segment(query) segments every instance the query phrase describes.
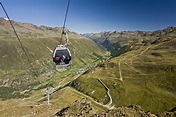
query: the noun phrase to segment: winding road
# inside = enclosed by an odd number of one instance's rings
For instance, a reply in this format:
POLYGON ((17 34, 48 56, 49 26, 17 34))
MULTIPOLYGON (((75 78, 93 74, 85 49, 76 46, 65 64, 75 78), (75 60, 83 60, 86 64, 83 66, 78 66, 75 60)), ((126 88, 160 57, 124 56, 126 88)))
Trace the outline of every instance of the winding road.
POLYGON ((106 108, 109 109, 111 109, 105 105, 103 105, 103 104, 96 101, 91 97, 77 90, 70 87, 66 87, 73 91, 89 99, 96 104, 106 108))
POLYGON ((107 91, 107 94, 109 98, 109 102, 104 106, 107 107, 109 109, 110 109, 113 107, 111 106, 112 102, 112 98, 110 94, 110 89, 104 84, 102 80, 98 78, 98 81, 104 86, 107 91))
POLYGON ((121 65, 120 64, 121 60, 120 59, 118 64, 119 66, 119 71, 120 81, 123 81, 123 79, 121 71, 121 65))

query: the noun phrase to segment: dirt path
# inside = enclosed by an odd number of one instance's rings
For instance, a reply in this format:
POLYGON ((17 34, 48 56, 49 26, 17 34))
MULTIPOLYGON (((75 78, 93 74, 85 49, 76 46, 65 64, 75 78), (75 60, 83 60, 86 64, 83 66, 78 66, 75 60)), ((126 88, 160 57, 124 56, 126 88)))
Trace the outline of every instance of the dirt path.
POLYGON ((47 46, 46 47, 52 54, 53 52, 54 51, 47 46))
MULTIPOLYGON (((120 81, 124 82, 123 81, 123 79, 121 69, 121 63, 122 59, 120 59, 118 64, 119 66, 119 71, 120 81)), ((145 52, 150 48, 150 46, 148 47, 139 54, 134 55, 131 59, 131 63, 130 61, 131 65, 132 65, 133 58, 139 55, 141 55, 145 52)), ((146 75, 141 72, 134 69, 134 68, 133 66, 133 70, 142 74, 142 75, 146 75)), ((124 58, 123 57, 123 59, 124 59, 124 58)))
POLYGON ((121 71, 121 61, 120 59, 118 64, 119 66, 119 71, 120 81, 124 82, 123 81, 123 79, 121 71))
POLYGON ((104 84, 102 80, 98 78, 98 80, 105 88, 107 90, 107 94, 109 98, 109 102, 105 105, 108 109, 111 109, 112 105, 111 107, 112 102, 112 98, 110 94, 110 89, 104 84))
MULTIPOLYGON (((50 95, 52 95, 59 90, 63 90, 61 89, 65 88, 65 86, 69 84, 71 82, 75 80, 80 77, 80 76, 84 73, 80 74, 73 79, 73 80, 66 82, 63 84, 61 83, 64 82, 67 78, 67 77, 62 80, 58 85, 59 86, 57 86, 52 89, 51 88, 50 95)), ((41 98, 36 101, 39 102, 40 102, 40 101, 45 99, 48 97, 45 96, 41 98)))
POLYGON ((96 101, 91 97, 87 95, 85 95, 85 94, 74 89, 70 87, 66 87, 73 91, 89 99, 96 104, 106 108, 109 109, 107 106, 100 103, 96 101))
POLYGON ((148 47, 143 51, 139 54, 141 55, 145 52, 150 48, 150 46, 148 47))
MULTIPOLYGON (((138 54, 137 53, 129 58, 127 58, 127 60, 129 60, 130 62, 129 64, 127 62, 125 63, 129 68, 131 68, 131 70, 132 70, 141 74, 141 75, 147 75, 138 70, 133 66, 133 59, 138 56, 143 54, 144 52, 146 52, 148 49, 151 48, 151 46, 147 47, 145 50, 142 51, 138 54)), ((119 74, 120 74, 120 80, 124 80, 122 79, 121 69, 120 69, 121 67, 120 67, 120 62, 121 60, 119 61, 119 74)), ((125 58, 126 59, 126 58, 125 58)))

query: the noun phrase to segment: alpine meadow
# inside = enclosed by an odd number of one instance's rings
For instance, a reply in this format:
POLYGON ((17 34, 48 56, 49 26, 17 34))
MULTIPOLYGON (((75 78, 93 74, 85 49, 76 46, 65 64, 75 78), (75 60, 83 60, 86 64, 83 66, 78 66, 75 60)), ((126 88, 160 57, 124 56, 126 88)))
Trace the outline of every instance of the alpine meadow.
POLYGON ((176 107, 176 73, 176 64, 175 60, 176 54, 176 27, 169 27, 164 29, 151 32, 143 31, 120 31, 83 34, 82 35, 72 32, 67 29, 69 38, 69 47, 72 54, 72 66, 64 68, 55 68, 52 59, 52 51, 60 40, 62 29, 58 27, 53 28, 44 26, 37 26, 32 24, 12 21, 13 24, 24 48, 22 48, 10 25, 8 19, 0 18, 0 56, 0 96, 1 100, 0 107, 0 112, 1 116, 35 116, 39 117, 48 116, 100 116, 106 114, 108 116, 167 116, 175 116, 174 108, 176 107), (48 103, 47 88, 49 87, 50 102, 48 103))
POLYGON ((32 0, 28 1, 20 0, 0 0, 0 95, 0 117, 176 117, 176 20, 176 0, 80 0, 54 0, 50 1, 46 0, 32 0))

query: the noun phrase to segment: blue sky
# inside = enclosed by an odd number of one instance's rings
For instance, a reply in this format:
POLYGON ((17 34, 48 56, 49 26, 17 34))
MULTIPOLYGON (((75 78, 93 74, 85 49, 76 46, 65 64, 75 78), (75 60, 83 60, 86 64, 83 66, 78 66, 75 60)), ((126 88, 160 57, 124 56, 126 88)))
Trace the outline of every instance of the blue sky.
MULTIPOLYGON (((67 19, 66 26, 69 30, 79 33, 95 32, 108 31, 115 31, 113 30, 126 31, 131 30, 133 31, 138 30, 151 31, 165 28, 169 26, 176 26, 176 0, 71 0, 67 19)), ((39 26, 42 25, 53 27, 59 26, 59 27, 63 25, 63 22, 67 4, 68 0, 0 0, 6 9, 11 19, 20 22, 25 22, 34 24, 39 26)), ((4 11, 0 7, 0 17, 5 17, 4 11)))

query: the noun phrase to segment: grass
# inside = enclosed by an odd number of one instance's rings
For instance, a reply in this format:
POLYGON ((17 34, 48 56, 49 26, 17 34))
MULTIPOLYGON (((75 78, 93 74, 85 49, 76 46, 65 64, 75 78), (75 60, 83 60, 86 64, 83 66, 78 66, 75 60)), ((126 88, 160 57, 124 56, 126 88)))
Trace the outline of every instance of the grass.
POLYGON ((83 92, 83 93, 92 97, 99 102, 105 104, 108 102, 108 98, 106 92, 107 92, 106 90, 101 83, 99 83, 98 79, 94 78, 87 78, 83 80, 81 79, 76 79, 79 81, 73 82, 71 86, 77 89, 78 91, 83 92), (86 87, 86 89, 82 88, 85 87, 86 87), (78 83, 81 82, 80 84, 78 83))
MULTIPOLYGON (((126 106, 134 104, 142 107, 146 111, 150 110, 153 113, 157 113, 172 109, 176 104, 176 91, 175 93, 176 85, 175 87, 176 80, 176 76, 175 71, 176 67, 174 50, 170 47, 165 48, 165 45, 169 46, 172 43, 168 42, 163 43, 158 45, 154 45, 148 46, 149 48, 146 47, 128 52, 121 56, 112 59, 108 61, 89 71, 85 74, 75 81, 76 83, 74 87, 78 90, 80 90, 86 94, 90 95, 92 97, 90 94, 92 91, 92 89, 98 89, 98 92, 101 92, 101 94, 97 93, 94 97, 96 99, 101 99, 105 98, 101 95, 104 91, 104 88, 99 88, 99 83, 94 79, 98 78, 102 79, 109 89, 113 100, 113 104, 117 107, 122 106, 126 106), (118 63, 120 62, 123 81, 119 81, 119 68, 118 63), (153 52, 158 54, 152 54, 153 52)), ((173 44, 176 40, 176 39, 173 39, 172 42, 173 44)))
MULTIPOLYGON (((74 68, 61 73, 57 73, 54 68, 52 61, 52 53, 46 48, 48 47, 53 51, 57 45, 61 41, 59 40, 60 34, 58 32, 59 28, 57 29, 48 29, 45 27, 37 27, 33 25, 29 24, 15 23, 14 25, 28 57, 29 57, 29 62, 23 50, 18 41, 7 22, 7 27, 4 27, 1 23, 1 27, 0 34, 1 34, 0 41, 1 44, 0 49, 1 49, 0 54, 1 58, 0 59, 1 63, 0 64, 0 83, 2 86, 6 79, 10 80, 9 81, 9 86, 12 86, 19 91, 23 91, 31 89, 37 90, 43 88, 47 87, 49 85, 57 86, 62 79, 62 78, 67 76, 75 72, 82 67, 85 68, 92 65, 94 63, 99 62, 104 55, 105 50, 102 49, 92 41, 70 32, 69 35, 69 48, 72 54, 72 59, 74 68), (31 64, 32 66, 34 69, 31 68, 31 64), (35 76, 36 73, 37 79, 35 76)), ((70 79, 72 78, 67 78, 70 79)))
MULTIPOLYGON (((43 101, 44 102, 39 102, 33 101, 42 97, 44 96, 39 94, 46 92, 43 90, 33 91, 31 92, 33 96, 23 100, 21 99, 10 99, 6 101, 0 101, 0 115, 3 116, 24 116, 26 115, 42 117, 45 116, 53 116, 56 112, 61 110, 63 108, 71 105, 77 100, 79 100, 86 97, 83 95, 82 95, 73 89, 67 87, 63 89, 59 91, 58 91, 52 95, 51 96, 51 101, 49 106, 47 105, 47 101, 46 97, 43 101), (10 102, 11 106, 9 107, 8 103, 9 104, 10 102), (69 97, 70 98, 65 98, 65 97, 69 97), (38 94, 38 98, 37 96, 38 94), (32 101, 30 100, 34 100, 32 101)), ((102 107, 96 104, 91 100, 89 99, 87 100, 94 104, 94 108, 95 108, 97 112, 101 112, 107 110, 102 107)))
MULTIPOLYGON (((52 53, 45 47, 47 46, 53 50, 59 41, 60 34, 57 33, 59 29, 49 30, 44 27, 39 27, 36 29, 34 25, 24 24, 26 25, 16 23, 16 27, 26 51, 38 77, 35 78, 26 57, 14 35, 9 29, 0 30, 1 35, 0 40, 1 44, 0 49, 1 60, 0 67, 0 81, 1 85, 7 84, 13 87, 2 87, 1 98, 5 99, 9 98, 14 98, 16 93, 18 97, 23 96, 24 100, 18 99, 13 100, 9 99, 6 101, 1 101, 0 106, 0 115, 5 116, 22 116, 26 115, 34 116, 34 114, 41 116, 51 116, 56 112, 64 107, 66 107, 75 101, 85 97, 90 99, 96 106, 96 110, 101 111, 106 111, 103 107, 97 104, 94 100, 103 104, 105 104, 109 101, 106 90, 102 84, 98 81, 98 77, 102 80, 110 90, 110 94, 113 100, 113 105, 117 107, 122 106, 127 106, 132 104, 139 105, 146 111, 149 110, 156 113, 172 109, 176 104, 176 94, 175 90, 176 88, 175 71, 176 67, 175 58, 175 45, 176 39, 169 40, 167 37, 161 37, 161 40, 155 44, 151 45, 151 42, 156 38, 152 37, 148 38, 148 37, 143 38, 140 36, 132 40, 128 40, 128 36, 120 39, 118 44, 113 44, 119 47, 119 42, 123 46, 120 51, 113 50, 113 54, 122 53, 126 52, 126 53, 117 57, 107 60, 111 54, 101 49, 101 48, 91 41, 83 38, 70 32, 69 35, 70 42, 69 43, 69 47, 71 51, 74 68, 72 69, 68 69, 63 72, 59 72, 54 69, 52 61, 52 53), (47 106, 47 98, 43 96, 46 92, 46 86, 51 86, 54 88, 59 88, 51 96, 51 102, 52 106, 47 106), (98 64, 98 66, 87 71, 82 75, 74 73, 80 69, 85 69, 94 65, 92 64, 98 64), (122 80, 120 80, 120 75, 119 71, 121 71, 122 76, 122 80), (141 43, 145 39, 145 44, 141 43), (14 105, 9 108, 9 104, 14 105), (129 53, 125 51, 130 50, 129 53)), ((115 43, 117 38, 112 38, 115 43)))

